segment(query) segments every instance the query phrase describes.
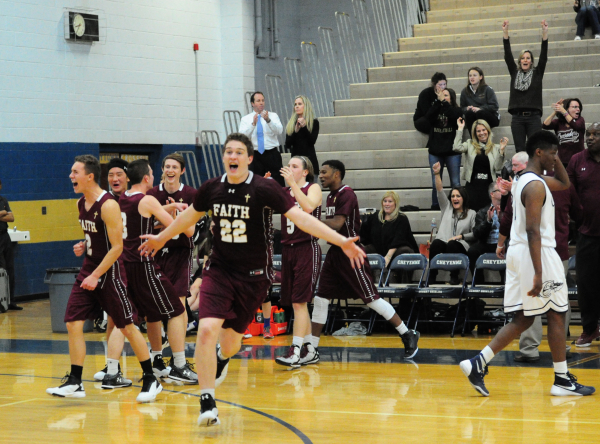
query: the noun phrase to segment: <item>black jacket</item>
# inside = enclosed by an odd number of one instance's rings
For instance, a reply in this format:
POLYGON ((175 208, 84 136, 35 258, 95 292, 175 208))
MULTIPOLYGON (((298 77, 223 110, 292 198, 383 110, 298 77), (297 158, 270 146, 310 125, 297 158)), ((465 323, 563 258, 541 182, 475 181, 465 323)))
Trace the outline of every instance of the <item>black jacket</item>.
POLYGON ((490 207, 489 206, 485 206, 478 211, 476 215, 474 228, 473 229, 473 234, 478 242, 486 244, 487 240, 492 228, 492 223, 487 221, 487 213, 490 207))

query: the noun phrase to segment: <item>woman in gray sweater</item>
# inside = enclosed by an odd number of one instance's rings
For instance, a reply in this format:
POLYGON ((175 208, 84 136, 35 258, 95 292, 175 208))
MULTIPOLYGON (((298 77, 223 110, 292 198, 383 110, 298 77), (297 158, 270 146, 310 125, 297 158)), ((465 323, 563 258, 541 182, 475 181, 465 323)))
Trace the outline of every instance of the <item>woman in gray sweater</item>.
MULTIPOLYGON (((435 163, 432 167, 433 174, 435 175, 436 189, 438 194, 438 199, 442 215, 437 234, 435 239, 430 246, 429 259, 433 259, 436 255, 444 253, 459 253, 466 254, 470 244, 476 240, 473 233, 473 229, 475 225, 475 220, 476 212, 470 209, 468 205, 468 195, 464 187, 453 187, 449 196, 444 195, 442 181, 440 176, 441 168, 440 163, 435 163)), ((459 284, 458 271, 451 273, 451 285, 459 284)), ((437 270, 432 270, 430 275, 429 282, 433 283, 437 277, 437 270)))

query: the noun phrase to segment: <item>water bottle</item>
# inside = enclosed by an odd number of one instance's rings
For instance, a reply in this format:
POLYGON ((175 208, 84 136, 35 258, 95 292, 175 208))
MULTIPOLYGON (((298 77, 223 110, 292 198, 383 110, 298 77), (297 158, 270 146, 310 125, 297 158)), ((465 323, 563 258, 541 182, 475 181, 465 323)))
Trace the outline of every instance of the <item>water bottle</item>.
POLYGON ((257 323, 263 323, 263 313, 261 309, 259 309, 256 314, 256 316, 255 318, 257 323))
POLYGON ((436 219, 434 218, 432 218, 431 225, 431 235, 433 236, 434 231, 437 231, 436 219))

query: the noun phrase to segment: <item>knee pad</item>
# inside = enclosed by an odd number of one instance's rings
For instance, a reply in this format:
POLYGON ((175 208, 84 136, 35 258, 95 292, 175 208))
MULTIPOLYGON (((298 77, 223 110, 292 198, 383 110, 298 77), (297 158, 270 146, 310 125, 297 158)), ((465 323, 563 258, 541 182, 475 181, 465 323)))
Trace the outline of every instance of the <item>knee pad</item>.
POLYGON ((392 305, 386 301, 382 299, 378 299, 366 305, 375 311, 382 316, 385 320, 389 320, 393 317, 396 312, 392 305))
POLYGON ((327 321, 329 300, 318 296, 315 296, 313 304, 312 321, 316 323, 324 325, 327 321))

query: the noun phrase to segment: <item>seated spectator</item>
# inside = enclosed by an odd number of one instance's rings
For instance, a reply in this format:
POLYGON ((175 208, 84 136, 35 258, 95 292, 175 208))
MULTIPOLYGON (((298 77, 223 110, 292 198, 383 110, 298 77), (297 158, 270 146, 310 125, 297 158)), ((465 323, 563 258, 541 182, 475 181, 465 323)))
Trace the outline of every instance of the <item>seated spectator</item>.
POLYGON ((414 253, 419 251, 418 247, 413 235, 408 217, 400 211, 400 202, 398 194, 393 191, 387 191, 384 195, 381 202, 381 210, 370 215, 362 225, 360 231, 360 242, 364 245, 367 253, 376 253, 385 257, 386 267, 390 264, 391 260, 398 255, 408 253, 414 253))
POLYGON ((294 111, 286 127, 286 131, 285 148, 290 151, 292 157, 299 156, 305 156, 311 161, 314 171, 319 171, 319 165, 316 154, 315 146, 319 133, 319 121, 315 117, 312 105, 307 97, 300 95, 295 97, 294 106, 294 111))
MULTIPOLYGON (((471 272, 473 275, 477 259, 484 253, 495 253, 498 241, 500 222, 500 207, 501 193, 495 183, 490 183, 488 190, 491 200, 491 205, 487 205, 483 207, 477 212, 473 232, 476 242, 471 246, 467 252, 471 272)), ((483 274, 479 274, 476 278, 476 285, 484 283, 483 274)))
MULTIPOLYGON (((464 187, 453 187, 448 198, 443 192, 443 187, 441 177, 441 164, 435 163, 432 167, 432 171, 434 175, 438 197, 442 214, 436 238, 430 245, 429 256, 430 260, 439 254, 446 253, 459 253, 466 254, 470 245, 475 239, 473 232, 476 214, 474 210, 469 209, 468 194, 464 187)), ((458 276, 458 271, 451 273, 451 277, 450 284, 455 285, 460 283, 458 276)), ((433 283, 437 277, 437 270, 432 270, 430 275, 429 282, 433 283)))
POLYGON ((425 117, 425 116, 434 103, 438 98, 438 93, 447 88, 447 80, 444 73, 436 72, 431 79, 431 85, 423 90, 419 95, 416 109, 413 118, 415 129, 425 134, 429 134, 431 129, 431 124, 425 117))
POLYGON ((585 120, 582 115, 582 103, 577 97, 564 100, 562 99, 552 105, 553 113, 544 120, 542 128, 548 130, 553 130, 559 139, 558 154, 561 161, 566 168, 572 156, 577 153, 583 151, 584 147, 585 120))
POLYGON ((496 95, 492 88, 486 84, 483 71, 477 67, 471 67, 468 72, 468 84, 462 91, 460 97, 460 105, 465 118, 466 126, 470 136, 472 137, 472 125, 477 120, 485 120, 491 128, 497 127, 500 121, 499 106, 496 95))
POLYGON ((576 35, 574 40, 581 40, 585 32, 585 28, 587 25, 591 26, 595 39, 600 39, 600 12, 598 2, 598 0, 575 0, 573 8, 577 14, 575 20, 577 27, 576 35))
MULTIPOLYGON (((427 113, 425 117, 431 124, 431 129, 427 146, 429 154, 429 161, 430 167, 439 162, 441 167, 440 174, 440 179, 445 164, 449 174, 452 187, 460 187, 460 168, 461 156, 453 151, 453 142, 455 138, 457 129, 457 119, 462 116, 462 112, 456 102, 456 92, 452 89, 446 89, 439 92, 438 97, 427 113)), ((440 206, 437 200, 437 195, 435 187, 435 178, 432 174, 432 205, 430 209, 439 210, 440 206)))
POLYGON ((465 187, 469 195, 470 203, 473 208, 481 208, 490 204, 490 199, 488 189, 489 185, 496 182, 497 173, 502 169, 505 155, 505 149, 509 139, 504 137, 500 140, 500 144, 493 144, 492 139, 493 135, 489 126, 485 120, 476 120, 472 126, 472 133, 476 136, 462 143, 462 131, 466 122, 460 117, 457 122, 458 128, 454 142, 453 151, 466 154, 461 178, 466 181, 465 187))

